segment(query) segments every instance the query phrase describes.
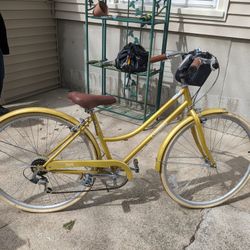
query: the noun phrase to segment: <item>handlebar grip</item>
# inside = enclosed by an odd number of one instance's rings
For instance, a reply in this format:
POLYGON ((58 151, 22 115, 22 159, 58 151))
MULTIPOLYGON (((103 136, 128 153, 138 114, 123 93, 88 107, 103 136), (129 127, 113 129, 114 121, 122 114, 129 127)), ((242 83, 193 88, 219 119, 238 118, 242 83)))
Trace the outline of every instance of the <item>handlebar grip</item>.
POLYGON ((154 56, 150 58, 150 63, 153 63, 161 61, 168 59, 167 55, 165 54, 160 55, 154 56))

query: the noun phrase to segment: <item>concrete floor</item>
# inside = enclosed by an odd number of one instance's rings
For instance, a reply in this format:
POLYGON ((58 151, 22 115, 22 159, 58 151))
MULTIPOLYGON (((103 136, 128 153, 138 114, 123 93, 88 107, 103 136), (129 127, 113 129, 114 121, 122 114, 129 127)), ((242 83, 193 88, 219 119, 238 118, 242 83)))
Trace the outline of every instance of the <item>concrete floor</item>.
MULTIPOLYGON (((89 193, 84 199, 65 211, 48 214, 33 214, 20 211, 0 202, 0 249, 4 250, 23 249, 115 249, 167 249, 171 250, 190 249, 206 249, 211 250, 216 249, 250 249, 250 182, 246 185, 242 191, 226 205, 220 206, 212 209, 194 210, 183 208, 170 199, 163 189, 160 181, 159 174, 154 170, 156 153, 158 149, 158 143, 156 139, 150 144, 138 155, 141 170, 139 174, 136 174, 134 179, 121 189, 110 192, 89 193), (63 225, 71 221, 75 222, 71 230, 66 230, 63 225)), ((43 106, 58 109, 78 118, 86 116, 82 109, 68 101, 66 97, 67 90, 59 89, 8 105, 12 110, 24 106, 43 106)), ((102 112, 99 116, 102 122, 102 126, 106 135, 120 134, 130 131, 138 125, 116 118, 102 112)), ((111 147, 116 157, 122 157, 132 146, 137 144, 141 137, 139 135, 136 140, 131 142, 114 143, 111 147)))

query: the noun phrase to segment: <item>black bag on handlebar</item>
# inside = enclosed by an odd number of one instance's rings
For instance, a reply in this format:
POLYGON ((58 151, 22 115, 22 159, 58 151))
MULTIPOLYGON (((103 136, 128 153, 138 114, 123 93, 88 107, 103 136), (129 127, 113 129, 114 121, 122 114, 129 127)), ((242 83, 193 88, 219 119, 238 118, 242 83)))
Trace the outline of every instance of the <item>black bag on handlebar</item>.
MULTIPOLYGON (((179 82, 186 84, 195 86, 199 86, 201 87, 205 82, 210 74, 212 70, 211 65, 210 63, 202 63, 198 68, 190 67, 195 58, 200 57, 198 58, 210 59, 214 58, 214 56, 208 52, 203 52, 195 50, 188 53, 183 56, 183 60, 182 62, 177 69, 176 73, 175 74, 175 79, 179 82)), ((216 70, 219 66, 217 60, 216 61, 214 65, 213 66, 216 70)))

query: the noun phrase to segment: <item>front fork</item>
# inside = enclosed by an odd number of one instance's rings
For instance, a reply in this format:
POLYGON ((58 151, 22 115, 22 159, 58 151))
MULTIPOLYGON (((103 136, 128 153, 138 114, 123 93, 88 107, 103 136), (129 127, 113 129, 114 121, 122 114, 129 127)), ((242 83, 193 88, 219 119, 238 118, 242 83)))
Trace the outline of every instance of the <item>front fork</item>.
POLYGON ((190 113, 194 119, 195 125, 196 126, 191 129, 193 137, 198 148, 203 157, 204 157, 205 161, 209 162, 211 167, 216 167, 216 163, 215 160, 214 160, 210 150, 208 149, 205 138, 201 122, 199 117, 195 111, 194 110, 190 110, 190 113))

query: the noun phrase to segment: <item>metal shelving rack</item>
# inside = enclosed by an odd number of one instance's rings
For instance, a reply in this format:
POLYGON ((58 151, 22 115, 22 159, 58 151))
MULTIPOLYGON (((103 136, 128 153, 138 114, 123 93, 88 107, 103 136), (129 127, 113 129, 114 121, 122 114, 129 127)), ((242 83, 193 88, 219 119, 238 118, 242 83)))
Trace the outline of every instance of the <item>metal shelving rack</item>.
POLYGON ((139 38, 132 36, 139 45, 142 37, 142 32, 149 31, 149 46, 147 50, 149 51, 149 60, 153 54, 153 47, 155 30, 155 26, 161 24, 163 27, 163 34, 161 44, 161 54, 166 53, 171 0, 152 0, 151 12, 145 10, 145 5, 144 0, 128 0, 127 7, 127 11, 126 15, 116 16, 111 15, 98 17, 92 15, 93 1, 91 0, 85 0, 85 45, 86 51, 85 55, 86 65, 85 77, 87 92, 90 93, 89 66, 100 68, 101 72, 101 93, 104 95, 112 95, 118 98, 120 104, 107 107, 99 107, 102 109, 128 117, 144 121, 152 115, 160 106, 161 93, 164 70, 164 60, 157 64, 157 68, 153 68, 151 64, 148 61, 147 72, 132 74, 133 79, 130 85, 124 83, 129 79, 125 72, 122 80, 124 81, 122 93, 124 93, 128 87, 132 93, 129 97, 124 94, 122 95, 115 95, 107 92, 107 71, 110 70, 118 71, 113 65, 104 63, 108 61, 107 56, 107 30, 108 24, 114 24, 115 22, 124 23, 126 31, 126 43, 131 35, 131 30, 135 30, 139 31, 139 38), (89 19, 92 19, 100 23, 102 30, 102 52, 101 58, 94 60, 89 60, 89 19), (152 76, 157 76, 157 83, 156 98, 153 103, 153 104, 149 102, 150 80, 152 76), (144 95, 143 100, 139 100, 138 96, 139 90, 139 81, 144 81, 144 95), (129 25, 133 24, 132 27, 129 25))

